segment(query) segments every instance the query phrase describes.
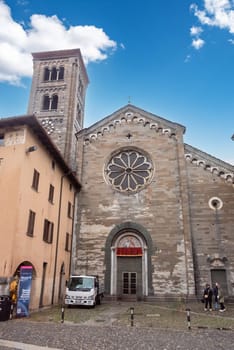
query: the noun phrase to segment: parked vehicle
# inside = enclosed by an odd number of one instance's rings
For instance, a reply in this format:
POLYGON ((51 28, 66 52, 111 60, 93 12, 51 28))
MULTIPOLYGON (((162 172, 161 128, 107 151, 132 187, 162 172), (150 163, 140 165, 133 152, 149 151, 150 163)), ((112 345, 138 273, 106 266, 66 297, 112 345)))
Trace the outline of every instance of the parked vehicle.
POLYGON ((98 276, 77 275, 72 275, 66 285, 65 301, 65 305, 71 306, 72 305, 77 305, 90 306, 95 307, 95 305, 101 304, 101 300, 104 296, 104 292, 103 287, 100 287, 99 282, 98 276))

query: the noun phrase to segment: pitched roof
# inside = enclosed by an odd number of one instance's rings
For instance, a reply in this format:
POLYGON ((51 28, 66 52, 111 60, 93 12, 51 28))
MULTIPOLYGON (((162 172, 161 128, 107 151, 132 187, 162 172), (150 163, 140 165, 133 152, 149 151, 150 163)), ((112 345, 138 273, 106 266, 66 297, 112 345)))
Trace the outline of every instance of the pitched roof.
POLYGON ((0 118, 0 128, 9 128, 17 126, 24 126, 24 125, 28 126, 31 130, 41 142, 43 146, 50 154, 70 180, 77 189, 80 189, 81 185, 79 181, 76 177, 72 169, 68 166, 60 152, 46 132, 37 119, 34 115, 25 115, 21 116, 17 116, 5 118, 0 118))

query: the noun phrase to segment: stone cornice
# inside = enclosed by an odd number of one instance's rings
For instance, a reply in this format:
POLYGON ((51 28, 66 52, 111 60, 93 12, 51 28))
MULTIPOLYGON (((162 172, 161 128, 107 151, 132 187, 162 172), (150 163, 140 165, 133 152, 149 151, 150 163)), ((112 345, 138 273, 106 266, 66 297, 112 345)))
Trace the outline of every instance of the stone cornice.
POLYGON ((201 167, 205 170, 210 172, 223 179, 227 182, 234 184, 234 166, 216 158, 206 153, 187 144, 185 144, 185 159, 190 162, 196 166, 201 167))
POLYGON ((131 111, 123 113, 116 115, 116 119, 110 119, 105 125, 101 124, 98 128, 98 124, 94 133, 91 129, 86 130, 86 133, 84 137, 84 142, 87 146, 90 143, 95 141, 107 133, 111 133, 113 129, 115 129, 120 126, 124 125, 137 124, 143 127, 147 127, 153 131, 163 135, 167 135, 169 137, 176 137, 177 133, 176 128, 167 127, 158 121, 142 116, 143 115, 139 113, 129 112, 131 111), (89 134, 87 131, 90 131, 89 134))

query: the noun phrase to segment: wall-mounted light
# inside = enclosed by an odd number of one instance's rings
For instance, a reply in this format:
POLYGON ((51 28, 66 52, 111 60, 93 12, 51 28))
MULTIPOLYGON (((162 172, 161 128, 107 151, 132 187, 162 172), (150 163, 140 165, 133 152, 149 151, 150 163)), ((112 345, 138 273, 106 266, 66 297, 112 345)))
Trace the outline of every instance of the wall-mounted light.
POLYGON ((37 146, 33 145, 35 146, 30 146, 26 151, 26 153, 29 153, 33 152, 37 150, 37 146))

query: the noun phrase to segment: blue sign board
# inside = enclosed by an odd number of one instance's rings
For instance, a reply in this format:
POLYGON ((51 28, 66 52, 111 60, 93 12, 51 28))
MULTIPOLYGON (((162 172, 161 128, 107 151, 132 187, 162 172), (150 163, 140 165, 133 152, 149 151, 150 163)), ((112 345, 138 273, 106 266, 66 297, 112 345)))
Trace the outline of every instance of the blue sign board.
POLYGON ((32 266, 21 266, 20 271, 20 277, 18 289, 18 295, 16 312, 16 316, 19 317, 24 317, 29 315, 29 307, 30 297, 32 278, 32 273, 33 269, 32 266))

